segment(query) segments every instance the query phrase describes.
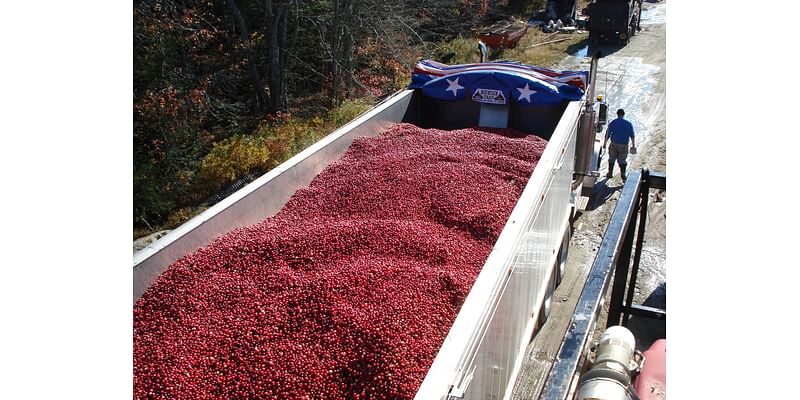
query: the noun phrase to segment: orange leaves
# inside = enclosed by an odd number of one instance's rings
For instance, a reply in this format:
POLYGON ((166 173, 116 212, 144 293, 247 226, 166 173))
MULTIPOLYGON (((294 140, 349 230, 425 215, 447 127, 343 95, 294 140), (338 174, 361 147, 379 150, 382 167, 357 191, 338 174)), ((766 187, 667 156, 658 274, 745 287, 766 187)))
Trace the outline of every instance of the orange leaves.
POLYGON ((193 106, 200 108, 207 106, 207 95, 205 89, 194 89, 189 92, 188 97, 193 106))
POLYGON ((280 139, 276 138, 269 138, 265 140, 265 144, 270 154, 279 155, 288 154, 289 150, 289 145, 290 143, 280 139))
POLYGON ((186 10, 180 19, 183 23, 188 24, 192 24, 196 22, 193 10, 191 9, 186 9, 186 10))
POLYGON ((170 86, 154 94, 153 100, 157 102, 161 114, 165 116, 172 117, 177 116, 182 104, 178 99, 178 95, 177 90, 172 86, 170 86))

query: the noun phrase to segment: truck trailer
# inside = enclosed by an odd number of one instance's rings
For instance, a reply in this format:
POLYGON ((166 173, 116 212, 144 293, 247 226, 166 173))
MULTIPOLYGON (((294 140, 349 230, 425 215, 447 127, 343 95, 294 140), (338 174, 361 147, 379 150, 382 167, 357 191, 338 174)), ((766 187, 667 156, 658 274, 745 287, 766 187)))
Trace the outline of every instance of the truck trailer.
POLYGON ((595 43, 604 42, 612 42, 622 44, 627 44, 631 38, 640 28, 640 23, 642 7, 642 0, 595 0, 587 6, 589 38, 591 42, 595 43))
POLYGON ((425 60, 416 65, 410 87, 399 92, 135 254, 133 262, 133 306, 171 265, 233 230, 258 223, 277 214, 299 189, 307 187, 317 175, 346 152, 356 138, 375 136, 397 123, 412 124, 424 129, 509 128, 546 139, 547 145, 504 226, 416 393, 415 399, 509 399, 527 345, 548 314, 552 293, 564 273, 573 217, 586 204, 599 174, 596 169, 600 146, 594 90, 598 58, 594 57, 589 71, 560 72, 513 62, 501 62, 449 66, 425 60))

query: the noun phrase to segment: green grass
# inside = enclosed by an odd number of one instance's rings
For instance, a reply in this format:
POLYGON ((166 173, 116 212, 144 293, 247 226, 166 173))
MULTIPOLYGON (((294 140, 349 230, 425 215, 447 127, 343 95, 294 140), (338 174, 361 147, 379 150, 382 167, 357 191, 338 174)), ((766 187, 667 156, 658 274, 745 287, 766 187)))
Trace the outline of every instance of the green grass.
POLYGON ((527 64, 544 67, 551 68, 564 58, 567 54, 566 52, 569 47, 588 39, 588 33, 558 33, 554 35, 551 33, 544 33, 536 28, 529 28, 527 33, 520 41, 516 47, 512 49, 505 49, 498 55, 498 59, 514 60, 527 64), (533 47, 534 45, 560 39, 568 39, 559 42, 533 47))
MULTIPOLYGON (((539 28, 529 27, 528 32, 520 40, 515 48, 492 51, 490 55, 490 60, 512 60, 532 65, 551 68, 565 57, 567 49, 588 39, 588 33, 558 33, 554 35, 550 33, 543 33, 539 28), (568 39, 559 42, 535 47, 530 47, 537 44, 559 39, 568 39)), ((455 57, 447 62, 451 65, 455 64, 476 63, 480 61, 477 43, 479 39, 471 37, 459 37, 451 41, 440 45, 435 52, 435 59, 440 60, 449 53, 455 52, 455 57)))
POLYGON ((478 52, 477 39, 473 38, 460 37, 438 46, 436 53, 436 59, 440 60, 449 53, 455 52, 455 57, 447 62, 450 65, 456 64, 477 63, 480 61, 480 55, 478 52))

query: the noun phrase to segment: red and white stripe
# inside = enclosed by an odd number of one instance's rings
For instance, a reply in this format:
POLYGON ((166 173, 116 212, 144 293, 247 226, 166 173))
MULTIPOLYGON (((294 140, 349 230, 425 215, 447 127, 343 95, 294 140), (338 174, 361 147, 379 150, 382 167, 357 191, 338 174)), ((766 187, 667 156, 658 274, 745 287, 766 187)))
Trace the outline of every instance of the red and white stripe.
POLYGON ((586 86, 586 78, 584 74, 574 72, 562 73, 544 68, 537 67, 521 64, 498 62, 471 64, 448 65, 431 60, 422 60, 415 65, 413 73, 424 74, 439 77, 465 72, 496 71, 503 71, 526 75, 545 82, 567 84, 575 86, 585 90, 586 86))

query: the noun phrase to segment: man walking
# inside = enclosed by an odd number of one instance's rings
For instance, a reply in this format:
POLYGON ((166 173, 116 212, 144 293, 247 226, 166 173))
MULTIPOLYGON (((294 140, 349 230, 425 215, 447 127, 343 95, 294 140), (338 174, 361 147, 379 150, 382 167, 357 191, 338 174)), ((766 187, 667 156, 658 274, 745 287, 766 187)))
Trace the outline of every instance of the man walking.
POLYGON ((635 143, 634 130, 632 124, 624 118, 625 113, 623 109, 618 109, 616 119, 609 123, 603 147, 605 147, 607 141, 610 137, 611 141, 608 150, 608 171, 606 177, 610 179, 613 175, 614 162, 617 161, 619 165, 623 182, 626 180, 626 173, 628 150, 628 142, 631 141, 631 152, 635 154, 635 143))

